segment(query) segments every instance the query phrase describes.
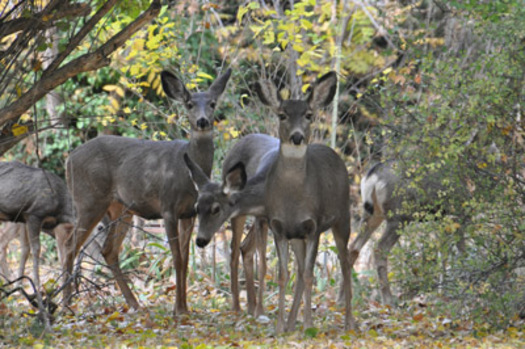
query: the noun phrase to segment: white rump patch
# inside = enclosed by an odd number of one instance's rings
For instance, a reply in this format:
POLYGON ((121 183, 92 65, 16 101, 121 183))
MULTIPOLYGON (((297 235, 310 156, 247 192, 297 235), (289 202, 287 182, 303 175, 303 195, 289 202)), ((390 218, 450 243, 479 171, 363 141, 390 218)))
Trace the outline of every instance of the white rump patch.
POLYGON ((363 203, 367 202, 371 203, 375 206, 379 206, 382 211, 383 207, 383 203, 387 200, 387 182, 381 181, 377 175, 378 174, 372 174, 371 176, 366 178, 362 180, 361 185, 361 194, 363 203), (378 203, 374 203, 373 196, 374 189, 378 203))
POLYGON ((281 151, 284 157, 291 158, 303 158, 305 155, 307 150, 307 146, 308 145, 304 144, 298 146, 289 144, 282 144, 281 147, 281 151))

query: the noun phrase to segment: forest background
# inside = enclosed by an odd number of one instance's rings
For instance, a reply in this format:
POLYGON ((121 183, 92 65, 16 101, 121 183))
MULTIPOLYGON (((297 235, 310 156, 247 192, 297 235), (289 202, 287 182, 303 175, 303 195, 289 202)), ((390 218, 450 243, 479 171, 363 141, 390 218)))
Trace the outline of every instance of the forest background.
MULTIPOLYGON (((55 326, 58 336, 43 335, 26 299, 18 292, 2 299, 0 310, 0 344, 26 346, 136 346, 222 347, 239 346, 272 347, 277 345, 342 347, 447 346, 518 346, 525 341, 523 331, 525 312, 525 193, 524 148, 525 6, 521 0, 495 1, 398 0, 286 1, 183 1, 50 0, 18 1, 0 0, 0 151, 3 160, 16 160, 64 175, 64 162, 72 149, 101 133, 157 140, 188 138, 188 127, 183 108, 165 97, 160 82, 160 72, 167 68, 183 79, 191 90, 202 90, 228 66, 234 70, 216 114, 214 177, 219 180, 223 157, 240 136, 258 132, 276 135, 277 119, 269 114, 253 94, 253 83, 262 78, 274 80, 283 98, 302 97, 316 77, 331 70, 338 72, 338 92, 331 108, 320 113, 314 124, 314 141, 332 146, 347 164, 352 202, 352 231, 355 238, 361 213, 359 183, 369 167, 378 161, 393 159, 401 161, 412 186, 425 195, 423 179, 430 174, 438 176, 446 188, 438 203, 451 209, 452 215, 429 214, 424 207, 406 207, 422 220, 405 228, 391 256, 389 277, 400 303, 395 307, 381 306, 374 269, 366 268, 354 274, 354 311, 361 328, 355 332, 343 333, 341 309, 335 302, 339 278, 331 237, 323 237, 314 292, 318 306, 314 320, 320 327, 276 338, 272 333, 275 306, 276 270, 270 271, 267 294, 269 323, 229 313, 228 260, 192 249, 189 304, 195 312, 184 326, 175 327, 169 316, 173 298, 173 273, 168 249, 162 235, 145 234, 138 245, 127 244, 122 252, 123 267, 132 277, 140 280, 138 294, 151 302, 150 313, 129 314, 110 278, 101 268, 94 278, 105 290, 85 286, 92 298, 81 300, 74 314, 58 312, 55 326), (464 253, 456 251, 459 229, 467 241, 464 253)), ((51 287, 56 287, 59 271, 53 240, 42 237, 47 248, 44 257, 51 287)), ((227 243, 229 227, 218 237, 212 251, 227 243)), ((267 258, 275 270, 277 256, 270 242, 267 258)), ((9 257, 16 259, 16 247, 9 257)))

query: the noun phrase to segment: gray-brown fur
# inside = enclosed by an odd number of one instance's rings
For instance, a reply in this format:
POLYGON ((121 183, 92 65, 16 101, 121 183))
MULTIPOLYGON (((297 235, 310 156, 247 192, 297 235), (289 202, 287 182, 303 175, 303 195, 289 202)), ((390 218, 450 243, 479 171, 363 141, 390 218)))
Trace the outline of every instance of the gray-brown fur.
POLYGON ((267 170, 276 157, 280 141, 273 137, 261 134, 252 134, 244 137, 236 143, 228 153, 223 164, 223 184, 213 183, 191 159, 187 157, 187 162, 193 178, 199 189, 199 198, 197 203, 199 222, 199 230, 197 236, 197 245, 203 247, 209 243, 214 235, 228 219, 232 219, 231 267, 231 283, 233 306, 234 311, 240 311, 238 281, 239 253, 242 253, 246 280, 249 313, 258 316, 264 313, 263 298, 266 269, 266 260, 265 255, 267 236, 267 225, 264 216, 264 186, 267 170), (253 270, 253 257, 256 249, 260 255, 258 268, 260 277, 258 297, 255 296, 255 288, 253 270), (258 217, 241 245, 241 240, 247 215, 254 215, 258 217))
MULTIPOLYGON (((108 214, 112 221, 119 220, 111 225, 103 249, 102 253, 108 265, 112 270, 128 304, 136 309, 140 306, 128 285, 119 265, 118 254, 120 246, 129 227, 133 214, 148 219, 163 218, 174 263, 177 287, 174 311, 175 315, 187 312, 186 293, 186 279, 189 254, 189 241, 193 227, 194 205, 197 198, 197 193, 184 164, 183 155, 187 153, 195 160, 207 175, 211 173, 214 149, 213 142, 213 112, 220 96, 224 90, 231 73, 229 68, 222 76, 218 77, 206 92, 191 93, 186 90, 184 83, 171 73, 165 71, 161 74, 163 89, 169 97, 184 103, 191 129, 190 141, 155 141, 113 136, 100 136, 80 146, 71 153, 66 166, 67 180, 78 215, 77 225, 71 239, 65 266, 67 276, 72 274, 73 261, 79 249, 89 236, 91 231, 104 215, 108 214)), ((66 285, 64 300, 67 303, 71 294, 71 287, 66 285)))
POLYGON ((31 167, 18 162, 0 162, 0 220, 21 223, 25 223, 33 257, 33 280, 37 289, 37 299, 40 311, 45 320, 46 327, 49 327, 49 320, 40 292, 39 262, 40 254, 40 230, 50 231, 54 230, 57 237, 57 244, 59 248, 63 245, 63 241, 70 233, 74 223, 74 215, 72 203, 64 181, 55 174, 45 170, 31 167))
POLYGON ((294 330, 300 303, 304 293, 304 328, 312 327, 311 302, 311 295, 313 279, 313 270, 318 249, 320 234, 331 227, 336 243, 342 268, 345 296, 345 329, 354 328, 354 322, 351 312, 351 276, 347 250, 350 227, 348 175, 344 162, 332 149, 323 145, 308 145, 311 124, 318 109, 331 103, 334 96, 337 79, 335 73, 331 72, 320 78, 311 90, 306 100, 281 101, 272 83, 262 81, 256 89, 262 102, 272 108, 279 118, 279 132, 280 144, 278 156, 270 168, 266 179, 264 201, 267 218, 274 235, 280 268, 279 287, 279 309, 277 325, 277 333, 294 330), (284 324, 285 291, 288 280, 288 243, 292 245, 299 268, 293 303, 286 325, 284 324))

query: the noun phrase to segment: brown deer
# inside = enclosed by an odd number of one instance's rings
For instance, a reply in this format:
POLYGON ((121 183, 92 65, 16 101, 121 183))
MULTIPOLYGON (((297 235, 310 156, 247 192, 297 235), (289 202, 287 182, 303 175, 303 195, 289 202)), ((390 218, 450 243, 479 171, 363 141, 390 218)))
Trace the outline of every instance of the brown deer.
POLYGON ((37 299, 40 315, 43 317, 46 329, 50 329, 50 316, 45 308, 40 290, 41 286, 39 273, 40 245, 40 230, 52 232, 57 236, 57 246, 64 246, 66 238, 70 235, 74 225, 74 211, 66 185, 62 179, 55 174, 45 170, 28 166, 18 162, 0 162, 0 221, 24 223, 33 257, 33 279, 36 289, 37 299))
MULTIPOLYGON (((213 135, 214 110, 231 74, 230 68, 224 74, 217 78, 206 92, 190 93, 175 75, 164 70, 161 75, 162 86, 167 96, 183 103, 186 107, 191 128, 190 140, 154 141, 114 136, 102 136, 91 140, 75 149, 69 157, 66 166, 66 176, 77 214, 77 223, 68 245, 65 267, 66 277, 72 274, 74 258, 96 225, 106 213, 115 224, 111 224, 102 253, 116 280, 128 304, 137 309, 139 304, 128 285, 119 265, 118 252, 133 216, 137 215, 146 219, 164 219, 168 241, 173 258, 176 275, 176 298, 173 315, 187 313, 186 284, 189 255, 189 243, 193 227, 194 205, 197 198, 197 193, 183 161, 183 154, 189 153, 208 176, 211 172, 214 152, 213 135)), ((66 305, 71 295, 71 286, 66 280, 64 299, 66 305)))
POLYGON ((246 281, 248 308, 248 313, 257 317, 264 313, 263 301, 266 267, 267 223, 262 214, 264 210, 263 194, 264 186, 268 165, 275 160, 279 146, 279 139, 263 134, 251 134, 244 137, 236 143, 228 153, 223 163, 223 184, 213 183, 197 164, 186 155, 185 159, 199 192, 199 197, 197 203, 197 212, 199 220, 199 226, 196 243, 200 247, 205 247, 211 240, 213 236, 227 220, 231 219, 232 232, 230 269, 231 273, 231 284, 233 307, 234 311, 240 311, 239 290, 238 281, 239 253, 242 253, 246 281), (259 289, 257 298, 255 291, 253 257, 256 249, 259 254, 259 289), (241 240, 247 215, 253 215, 257 217, 241 245, 241 240))
MULTIPOLYGON (((214 184, 187 158, 188 166, 199 189, 198 211, 200 227, 197 239, 204 245, 228 218, 249 215, 267 218, 273 231, 279 258, 280 272, 279 310, 277 332, 284 332, 284 304, 285 288, 288 281, 288 241, 292 243, 299 267, 298 279, 292 309, 288 319, 286 330, 294 329, 302 295, 306 285, 304 313, 305 328, 311 327, 311 293, 314 263, 316 258, 320 234, 331 227, 335 238, 343 273, 346 311, 345 328, 352 328, 354 324, 351 312, 351 298, 350 269, 347 251, 350 228, 348 176, 344 162, 332 149, 323 145, 307 145, 310 137, 310 126, 317 109, 328 105, 334 97, 337 77, 333 72, 325 75, 318 80, 307 99, 282 101, 272 83, 265 81, 258 84, 256 90, 262 102, 270 106, 279 116, 279 149, 269 150, 259 164, 259 171, 246 181, 243 159, 224 175, 224 185, 214 184)), ((246 143, 259 148, 259 135, 246 136, 246 143)))
POLYGON ((331 103, 337 87, 337 75, 331 71, 317 80, 306 100, 282 100, 272 82, 264 81, 256 84, 256 91, 261 101, 272 109, 279 118, 279 131, 280 145, 277 158, 270 167, 266 179, 264 193, 264 204, 269 225, 273 233, 280 264, 279 291, 279 305, 277 327, 277 332, 290 331, 294 329, 301 300, 304 291, 304 328, 312 327, 311 296, 313 280, 313 270, 318 250, 320 234, 331 228, 336 243, 343 276, 343 287, 345 294, 345 330, 355 326, 351 310, 351 274, 347 246, 350 234, 350 204, 347 169, 344 163, 334 150, 326 146, 318 144, 308 145, 311 131, 310 127, 317 110, 331 103), (292 245, 298 265, 298 275, 292 307, 285 327, 284 319, 285 291, 288 280, 288 242, 292 245))

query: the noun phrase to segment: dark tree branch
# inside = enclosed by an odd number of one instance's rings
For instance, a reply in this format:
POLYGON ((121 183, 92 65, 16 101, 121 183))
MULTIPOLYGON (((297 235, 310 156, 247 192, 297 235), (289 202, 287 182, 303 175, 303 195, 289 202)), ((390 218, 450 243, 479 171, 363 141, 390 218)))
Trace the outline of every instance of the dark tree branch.
POLYGON ((39 30, 44 30, 50 27, 54 26, 55 22, 66 17, 75 17, 87 15, 91 9, 85 4, 64 4, 64 5, 51 14, 49 15, 44 14, 50 11, 37 13, 32 18, 19 18, 9 21, 0 24, 0 39, 11 34, 28 29, 30 27, 39 30))
POLYGON ((122 45, 137 31, 144 25, 157 16, 161 7, 160 0, 154 0, 148 9, 143 13, 133 22, 109 40, 103 45, 93 52, 84 55, 53 71, 49 71, 26 92, 17 100, 8 106, 0 110, 0 126, 11 120, 16 119, 31 107, 35 103, 49 92, 69 79, 80 73, 95 70, 108 65, 110 62, 109 55, 122 45))
POLYGON ((71 53, 92 30, 101 19, 114 7, 118 0, 109 0, 98 10, 80 30, 73 38, 71 38, 67 46, 54 60, 43 73, 43 78, 49 74, 57 69, 60 65, 71 53))

